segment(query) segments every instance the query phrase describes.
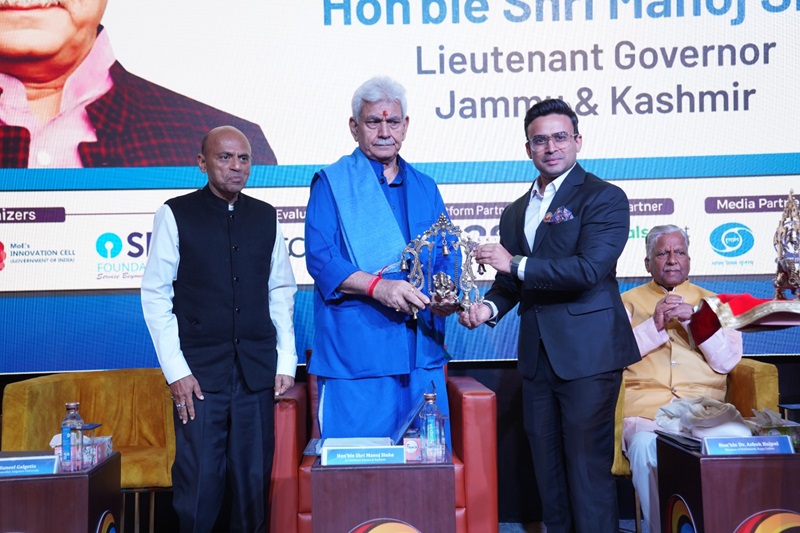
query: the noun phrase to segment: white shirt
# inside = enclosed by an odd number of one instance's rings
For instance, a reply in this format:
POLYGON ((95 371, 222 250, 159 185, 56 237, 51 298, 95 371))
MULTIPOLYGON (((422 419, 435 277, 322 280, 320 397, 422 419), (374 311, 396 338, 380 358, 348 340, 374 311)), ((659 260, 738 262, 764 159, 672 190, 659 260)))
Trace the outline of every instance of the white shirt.
MULTIPOLYGON (((177 224, 171 208, 165 204, 160 207, 155 216, 148 261, 142 281, 141 290, 142 306, 146 323, 150 332, 161 368, 168 383, 172 383, 192 373, 180 347, 177 319, 173 312, 173 283, 176 279, 180 259, 177 224)), ((275 243, 271 257, 269 286, 269 313, 277 333, 277 374, 295 377, 297 358, 293 323, 294 297, 297 289, 280 224, 276 221, 275 243)))
MULTIPOLYGON (((533 184, 528 206, 525 217, 526 238, 531 246, 535 239, 535 234, 536 230, 544 218, 550 205, 558 190, 574 167, 573 166, 546 186, 543 195, 539 193, 539 189, 537 184, 539 177, 533 184), (533 231, 531 235, 527 234, 531 227, 533 231)), ((518 266, 517 276, 520 280, 524 281, 525 268, 528 257, 523 257, 518 266)))

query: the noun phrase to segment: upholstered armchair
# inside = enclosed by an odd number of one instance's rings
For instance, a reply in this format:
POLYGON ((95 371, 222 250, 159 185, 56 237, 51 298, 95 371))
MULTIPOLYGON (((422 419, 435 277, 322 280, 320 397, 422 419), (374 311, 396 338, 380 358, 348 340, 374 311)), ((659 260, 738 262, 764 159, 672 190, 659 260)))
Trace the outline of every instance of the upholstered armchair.
MULTIPOLYGON (((743 358, 732 371, 728 374, 726 402, 733 404, 743 417, 751 417, 753 409, 761 410, 767 408, 777 411, 779 395, 777 366, 752 359, 743 358)), ((617 476, 630 477, 631 473, 629 461, 622 451, 622 435, 624 404, 624 382, 623 382, 617 404, 615 416, 615 455, 612 467, 612 473, 617 476)), ((635 494, 636 533, 641 533, 641 517, 638 498, 635 494)))
MULTIPOLYGON (((496 399, 494 393, 470 377, 449 377, 447 381, 455 474, 456 528, 457 533, 477 532, 490 533, 498 531, 496 415, 496 399)), ((271 530, 289 533, 306 533, 312 531, 312 520, 318 520, 313 514, 311 502, 311 470, 315 457, 302 455, 309 437, 319 437, 319 432, 316 420, 318 393, 315 375, 309 375, 307 385, 308 398, 291 390, 293 398, 282 402, 284 408, 276 412, 276 447, 271 500, 271 530), (301 423, 301 410, 308 417, 309 428, 301 423), (274 475, 280 467, 280 476, 274 475)))
MULTIPOLYGON (((84 421, 103 423, 94 431, 93 436, 112 436, 113 450, 121 452, 121 486, 123 491, 134 492, 135 504, 134 530, 139 531, 139 493, 150 493, 150 532, 154 531, 155 491, 171 489, 171 468, 175 454, 175 442, 172 404, 169 389, 159 368, 143 368, 105 371, 65 373, 37 377, 9 384, 4 389, 2 415, 2 451, 48 450, 51 437, 59 432, 67 401, 81 401, 80 412, 84 421)), ((270 504, 272 531, 296 531, 298 484, 297 466, 300 462, 306 440, 307 410, 307 393, 305 384, 296 384, 275 403, 276 436, 276 459, 272 471, 270 504), (293 509, 290 528, 283 527, 287 509, 293 509), (282 439, 279 435, 291 435, 292 439, 282 439)), ((120 526, 125 522, 124 507, 120 526)))
MULTIPOLYGON (((112 436, 112 448, 121 453, 121 489, 135 493, 135 529, 139 527, 139 494, 147 491, 150 495, 150 531, 153 531, 155 491, 171 488, 171 468, 175 453, 175 442, 170 391, 159 368, 142 368, 105 371, 64 373, 42 376, 8 384, 4 390, 2 412, 2 451, 49 450, 50 439, 60 431, 60 425, 65 413, 65 402, 80 401, 80 415, 86 423, 96 422, 103 424, 93 432, 92 436, 112 436)), ((120 522, 124 526, 124 499, 120 522)))

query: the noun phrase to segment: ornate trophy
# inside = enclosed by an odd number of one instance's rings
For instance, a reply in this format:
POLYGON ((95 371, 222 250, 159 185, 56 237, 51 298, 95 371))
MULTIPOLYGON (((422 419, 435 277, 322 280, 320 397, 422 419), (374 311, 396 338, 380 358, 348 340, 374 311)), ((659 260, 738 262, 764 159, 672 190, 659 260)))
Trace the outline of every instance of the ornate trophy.
MULTIPOLYGON (((456 304, 466 310, 474 303, 480 303, 482 299, 476 286, 476 275, 473 269, 475 263, 472 252, 478 244, 470 239, 459 227, 452 224, 443 213, 436 222, 420 236, 410 242, 402 252, 401 270, 408 273, 408 281, 416 290, 427 286, 431 297, 438 296, 444 302, 431 301, 430 306, 456 304), (444 257, 456 252, 460 257, 453 261, 453 274, 443 271, 433 272, 435 251, 439 243, 444 257), (427 269, 422 263, 423 250, 427 250, 427 269)), ((483 265, 478 265, 477 270, 479 275, 485 272, 483 265)), ((416 318, 416 309, 412 312, 416 318)))
POLYGON ((789 290, 796 301, 800 301, 800 212, 793 196, 793 190, 791 190, 780 222, 774 237, 774 244, 777 255, 776 261, 777 265, 777 270, 774 282, 775 291, 774 300, 787 300, 784 290, 789 290))

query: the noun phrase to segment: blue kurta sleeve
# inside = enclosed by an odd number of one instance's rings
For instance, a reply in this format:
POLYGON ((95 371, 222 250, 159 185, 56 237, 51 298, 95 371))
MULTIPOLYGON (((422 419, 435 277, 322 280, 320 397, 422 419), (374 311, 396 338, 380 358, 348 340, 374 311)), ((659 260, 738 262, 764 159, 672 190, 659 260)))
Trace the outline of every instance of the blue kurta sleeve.
POLYGON ((329 185, 325 178, 316 173, 313 180, 306 214, 305 229, 305 245, 307 269, 325 300, 336 299, 342 295, 336 291, 343 281, 358 270, 343 251, 342 240, 334 199, 329 185))

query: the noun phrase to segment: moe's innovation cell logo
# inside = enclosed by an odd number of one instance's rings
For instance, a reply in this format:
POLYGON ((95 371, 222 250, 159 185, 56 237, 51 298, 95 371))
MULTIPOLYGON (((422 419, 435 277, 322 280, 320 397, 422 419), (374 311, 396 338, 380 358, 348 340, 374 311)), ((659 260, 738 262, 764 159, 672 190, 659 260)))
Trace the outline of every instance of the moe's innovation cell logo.
POLYGON ((737 257, 743 255, 752 249, 754 244, 754 237, 750 228, 740 223, 728 223, 719 226, 713 230, 709 238, 712 249, 718 254, 724 257, 737 257))
POLYGON ((107 260, 115 258, 122 252, 123 246, 122 239, 117 235, 113 233, 104 233, 97 238, 96 245, 96 251, 102 258, 107 260))

